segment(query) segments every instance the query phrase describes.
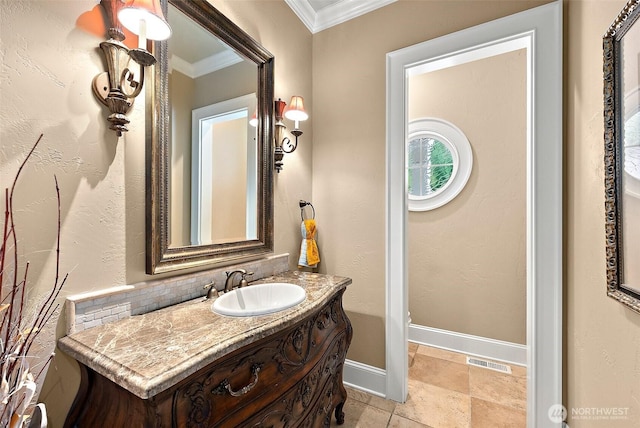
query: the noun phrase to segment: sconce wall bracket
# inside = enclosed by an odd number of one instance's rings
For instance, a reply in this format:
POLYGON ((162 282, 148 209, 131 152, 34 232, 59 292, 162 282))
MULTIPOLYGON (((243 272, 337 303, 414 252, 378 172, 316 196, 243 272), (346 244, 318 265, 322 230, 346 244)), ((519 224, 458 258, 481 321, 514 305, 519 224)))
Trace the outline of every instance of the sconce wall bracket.
POLYGON ((99 101, 108 107, 111 113, 107 119, 110 123, 110 129, 115 130, 119 136, 128 131, 127 125, 130 121, 126 115, 130 110, 136 96, 140 93, 144 76, 144 68, 140 67, 141 77, 140 82, 134 80, 134 74, 128 69, 129 55, 129 49, 116 39, 110 39, 100 44, 107 63, 108 71, 98 74, 93 80, 92 88, 94 94, 99 101), (125 93, 124 88, 128 85, 134 90, 130 93, 125 93))
POLYGON ((130 121, 126 115, 132 108, 134 100, 141 92, 144 81, 145 67, 152 65, 156 62, 155 57, 145 49, 130 49, 122 42, 126 37, 119 25, 117 16, 118 12, 125 4, 123 0, 101 0, 101 4, 105 12, 108 40, 101 42, 100 47, 103 53, 107 66, 107 71, 99 74, 93 79, 92 86, 93 92, 97 99, 109 109, 110 113, 107 119, 110 124, 109 128, 116 131, 118 136, 122 136, 122 132, 127 132, 130 121), (139 70, 139 79, 130 68, 131 60, 139 70))
POLYGON ((298 143, 298 137, 302 135, 303 133, 300 129, 295 129, 291 131, 291 133, 295 138, 294 143, 292 143, 290 139, 285 137, 283 140, 282 144, 283 150, 285 153, 291 153, 296 150, 298 143))
POLYGON ((279 173, 283 168, 284 163, 283 162, 284 152, 282 148, 282 147, 277 146, 274 151, 274 165, 277 172, 279 173))

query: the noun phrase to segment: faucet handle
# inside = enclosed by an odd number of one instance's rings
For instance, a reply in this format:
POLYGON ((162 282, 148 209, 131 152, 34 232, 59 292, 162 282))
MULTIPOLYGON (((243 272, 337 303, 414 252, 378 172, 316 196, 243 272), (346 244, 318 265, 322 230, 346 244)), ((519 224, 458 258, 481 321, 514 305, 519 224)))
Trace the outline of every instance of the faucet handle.
POLYGON ((241 288, 247 286, 248 286, 248 281, 246 280, 246 276, 250 276, 254 274, 254 272, 245 272, 247 273, 242 273, 242 278, 239 284, 239 288, 241 288))
POLYGON ((208 290, 206 295, 206 299, 210 299, 214 297, 218 297, 219 295, 218 291, 217 290, 214 285, 215 285, 215 280, 210 283, 203 286, 203 290, 204 289, 208 290))

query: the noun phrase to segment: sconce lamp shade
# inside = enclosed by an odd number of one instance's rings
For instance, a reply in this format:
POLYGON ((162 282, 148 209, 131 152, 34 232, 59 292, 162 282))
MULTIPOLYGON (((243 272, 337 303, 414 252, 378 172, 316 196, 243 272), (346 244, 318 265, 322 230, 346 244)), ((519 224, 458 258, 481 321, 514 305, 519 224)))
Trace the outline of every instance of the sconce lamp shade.
POLYGON ((250 119, 249 124, 253 127, 257 127, 258 125, 257 110, 255 110, 251 118, 250 119))
POLYGON ((118 12, 118 18, 122 25, 135 34, 153 40, 167 40, 171 35, 171 29, 163 14, 159 0, 133 0, 118 12))
POLYGON ((304 101, 302 96, 292 96, 291 101, 286 112, 285 113, 285 117, 290 120, 296 121, 296 122, 300 121, 304 121, 308 119, 308 115, 304 109, 303 101, 304 101))

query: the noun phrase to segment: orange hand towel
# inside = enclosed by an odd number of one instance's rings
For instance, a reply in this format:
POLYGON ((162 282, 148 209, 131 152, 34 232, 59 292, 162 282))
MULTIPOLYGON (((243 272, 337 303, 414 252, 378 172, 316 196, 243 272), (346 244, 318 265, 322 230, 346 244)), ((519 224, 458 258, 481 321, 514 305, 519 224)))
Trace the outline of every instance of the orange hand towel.
POLYGON ((316 229, 316 223, 314 219, 303 220, 301 227, 302 239, 299 262, 298 263, 299 267, 311 267, 315 268, 320 261, 319 253, 317 245, 315 241, 316 229))

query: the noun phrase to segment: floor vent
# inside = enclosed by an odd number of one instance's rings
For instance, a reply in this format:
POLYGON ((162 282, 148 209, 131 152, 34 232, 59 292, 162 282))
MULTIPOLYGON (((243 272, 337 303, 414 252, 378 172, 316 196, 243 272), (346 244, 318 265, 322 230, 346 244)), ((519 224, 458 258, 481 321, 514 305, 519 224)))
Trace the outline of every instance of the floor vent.
POLYGON ((499 372, 512 374, 511 367, 507 365, 485 360, 480 359, 472 357, 467 357, 467 364, 475 366, 489 369, 494 370, 499 372))

